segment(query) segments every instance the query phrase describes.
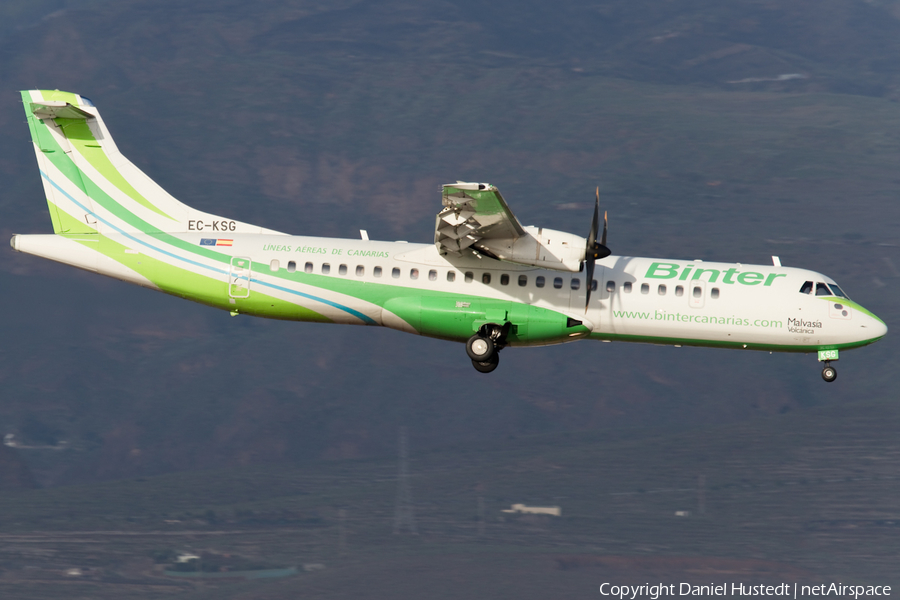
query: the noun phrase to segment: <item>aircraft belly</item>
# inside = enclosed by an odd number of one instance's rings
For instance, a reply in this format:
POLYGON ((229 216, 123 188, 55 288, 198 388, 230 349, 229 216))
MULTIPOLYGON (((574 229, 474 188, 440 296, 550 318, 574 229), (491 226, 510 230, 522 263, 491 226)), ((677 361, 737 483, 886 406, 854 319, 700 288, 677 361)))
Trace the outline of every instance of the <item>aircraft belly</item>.
POLYGON ((586 319, 576 324, 564 313, 548 308, 497 298, 490 298, 456 295, 435 295, 428 296, 406 296, 393 298, 386 301, 382 312, 382 322, 386 326, 403 331, 449 340, 465 341, 486 324, 510 325, 507 343, 512 346, 539 345, 558 343, 575 336, 583 336, 590 332, 591 325, 586 319))

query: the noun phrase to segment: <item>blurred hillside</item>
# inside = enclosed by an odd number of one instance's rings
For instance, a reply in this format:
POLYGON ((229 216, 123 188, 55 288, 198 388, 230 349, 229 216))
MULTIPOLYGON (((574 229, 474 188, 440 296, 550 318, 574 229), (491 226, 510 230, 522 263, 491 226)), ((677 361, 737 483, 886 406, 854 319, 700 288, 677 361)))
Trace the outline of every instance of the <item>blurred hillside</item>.
MULTIPOLYGON (((375 239, 431 240, 440 184, 458 179, 489 181, 500 188, 522 222, 586 234, 595 184, 610 215, 610 244, 616 254, 768 262, 771 257, 829 273, 859 302, 892 324, 899 323, 900 257, 897 240, 900 139, 900 7, 896 2, 564 2, 390 2, 94 2, 7 2, 0 11, 1 236, 49 231, 49 221, 17 89, 70 89, 93 99, 125 154, 178 198, 199 208, 296 234, 356 237, 362 227, 375 239)), ((20 450, 43 485, 239 465, 390 455, 395 450, 396 426, 407 425, 418 448, 575 430, 652 433, 661 428, 712 425, 897 395, 893 375, 900 348, 893 334, 875 346, 844 355, 835 384, 823 384, 815 357, 588 343, 504 352, 502 367, 488 378, 473 371, 461 347, 384 330, 261 321, 220 312, 8 252, 1 264, 0 379, 0 432, 68 444, 67 450, 20 450)))
POLYGON ((599 584, 749 582, 760 584, 840 582, 861 585, 897 585, 896 559, 900 545, 896 508, 900 454, 895 433, 900 414, 897 402, 858 402, 851 405, 813 408, 797 413, 635 439, 627 435, 590 432, 551 434, 489 441, 427 452, 411 445, 409 467, 417 535, 394 533, 397 459, 307 461, 288 465, 221 469, 0 494, 1 597, 28 600, 81 597, 104 600, 160 598, 230 600, 316 598, 513 598, 531 600, 596 597, 599 584), (224 563, 307 567, 285 579, 241 581, 241 577, 199 581, 165 575, 164 564, 183 552, 193 553, 208 570, 224 563), (561 517, 506 513, 515 504, 561 507, 561 517))

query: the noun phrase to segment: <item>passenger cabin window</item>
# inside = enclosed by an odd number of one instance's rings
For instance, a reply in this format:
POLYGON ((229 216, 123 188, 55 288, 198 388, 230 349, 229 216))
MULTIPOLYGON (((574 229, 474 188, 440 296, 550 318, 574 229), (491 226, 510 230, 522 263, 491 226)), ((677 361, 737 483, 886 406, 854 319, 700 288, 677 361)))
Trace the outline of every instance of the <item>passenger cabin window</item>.
POLYGON ((644 294, 648 294, 649 292, 649 284, 644 283, 642 284, 641 285, 641 293, 644 294))
POLYGON ((827 286, 824 283, 818 282, 816 284, 816 289, 815 296, 827 296, 831 295, 831 293, 827 286))
POLYGON ((556 289, 561 289, 563 284, 563 281, 561 277, 555 277, 553 283, 553 287, 556 289))
POLYGON ((570 284, 571 289, 574 290, 578 290, 580 287, 580 279, 578 278, 572 278, 570 284))
POLYGON ((505 274, 501 274, 500 280, 500 284, 504 286, 508 285, 509 283, 509 275, 504 273, 505 274))
POLYGON ((591 291, 597 291, 598 287, 598 283, 597 280, 593 279, 592 278, 591 285, 591 291))
POLYGON ((631 293, 632 289, 632 282, 625 282, 622 287, 624 293, 631 293))
POLYGON ((416 280, 419 276, 419 270, 416 268, 412 268, 409 273, 410 279, 416 280))
POLYGON ((314 268, 312 262, 306 262, 304 266, 304 271, 307 273, 312 273, 314 268))
POLYGON ((447 274, 447 281, 450 282, 454 282, 455 280, 456 275, 455 271, 450 270, 447 274))
POLYGON ((527 284, 527 276, 525 275, 520 275, 518 278, 518 285, 521 287, 525 287, 527 284))
POLYGON ((692 293, 694 298, 701 298, 702 296, 702 288, 696 285, 693 289, 692 293))
POLYGON ((392 278, 400 278, 401 274, 401 273, 400 269, 396 267, 392 269, 392 278))
POLYGON ((465 272, 464 279, 465 283, 470 283, 474 280, 474 276, 473 272, 469 271, 470 272, 465 272))
POLYGON ((682 297, 684 293, 684 289, 683 286, 679 285, 675 287, 675 295, 678 297, 682 297))
POLYGON ((535 279, 535 284, 537 288, 543 288, 545 285, 545 277, 543 276, 537 276, 535 279))
POLYGON ((287 271, 292 273, 296 271, 296 262, 294 261, 289 261, 287 264, 287 271))
POLYGON ((711 290, 711 294, 710 294, 712 299, 718 299, 719 297, 720 292, 719 288, 712 288, 711 290))
POLYGON ((809 294, 812 292, 813 286, 813 282, 811 281, 807 281, 801 286, 800 293, 805 294, 809 294))
POLYGON ((365 273, 365 267, 359 264, 356 268, 356 276, 362 277, 365 273))
POLYGON ((273 259, 270 263, 270 269, 272 272, 276 272, 280 269, 280 264, 278 259, 273 259))
POLYGON ((482 278, 482 283, 485 284, 490 284, 491 280, 491 274, 486 272, 487 273, 483 273, 482 278))
POLYGON ((379 278, 382 276, 382 268, 381 266, 377 266, 373 268, 373 276, 379 278))
POLYGON ((429 270, 428 277, 429 281, 436 281, 437 279, 437 271, 435 270, 429 270))
POLYGON ((329 274, 330 272, 330 264, 328 263, 323 263, 322 268, 321 267, 322 274, 329 274))
POLYGON ((608 281, 606 284, 606 291, 610 293, 614 293, 615 291, 615 282, 613 281, 608 281))
POLYGON ((658 288, 658 295, 662 296, 666 295, 667 290, 666 285, 659 285, 658 288))
POLYGON ((338 271, 340 275, 346 275, 348 270, 348 269, 346 264, 342 264, 340 265, 339 266, 339 271, 338 271))

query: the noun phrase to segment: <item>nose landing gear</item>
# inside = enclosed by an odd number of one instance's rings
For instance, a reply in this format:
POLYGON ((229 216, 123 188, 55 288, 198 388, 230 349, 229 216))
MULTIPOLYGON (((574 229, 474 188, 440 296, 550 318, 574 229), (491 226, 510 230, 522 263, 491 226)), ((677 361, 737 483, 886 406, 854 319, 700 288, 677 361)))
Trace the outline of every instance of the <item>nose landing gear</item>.
POLYGON ((836 379, 837 375, 836 369, 831 366, 831 361, 835 361, 839 360, 839 349, 829 349, 827 350, 818 350, 818 360, 824 363, 824 367, 822 371, 822 378, 827 382, 832 382, 836 379))
POLYGON ((837 375, 836 369, 830 365, 830 361, 825 361, 825 365, 822 371, 822 378, 827 382, 832 382, 836 379, 837 375))

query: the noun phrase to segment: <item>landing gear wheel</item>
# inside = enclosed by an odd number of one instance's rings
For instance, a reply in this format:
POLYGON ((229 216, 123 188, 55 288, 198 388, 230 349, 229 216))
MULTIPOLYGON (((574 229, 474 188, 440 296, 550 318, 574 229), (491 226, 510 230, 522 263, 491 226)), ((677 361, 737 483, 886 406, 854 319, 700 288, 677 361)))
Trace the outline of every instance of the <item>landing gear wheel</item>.
POLYGON ((832 382, 836 379, 837 375, 835 368, 830 366, 831 365, 826 365, 823 369, 822 374, 822 378, 827 382, 832 382))
POLYGON ((495 345, 492 339, 486 337, 482 337, 478 335, 474 335, 466 342, 466 350, 468 355, 473 362, 485 362, 490 361, 492 356, 496 356, 496 350, 495 345))
POLYGON ((478 371, 482 373, 489 373, 496 369, 499 363, 499 354, 495 352, 487 361, 482 361, 472 360, 473 367, 478 371))

